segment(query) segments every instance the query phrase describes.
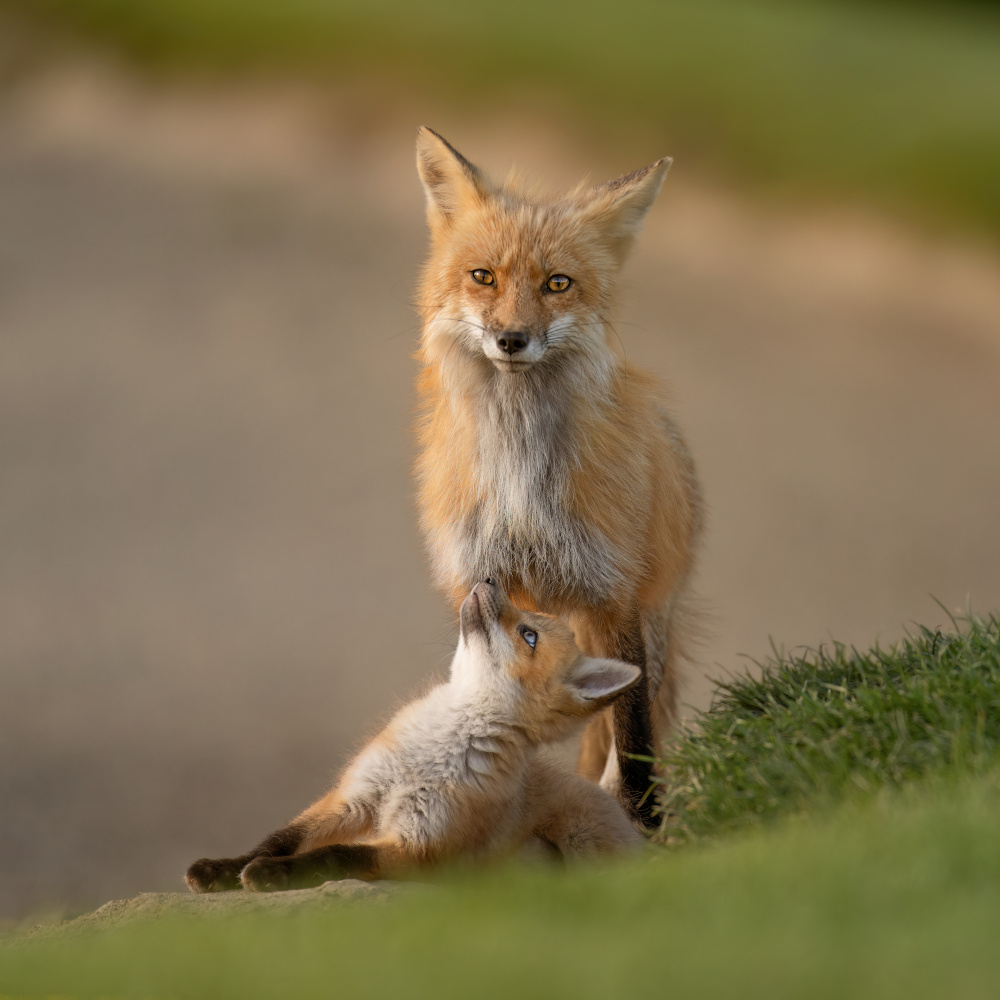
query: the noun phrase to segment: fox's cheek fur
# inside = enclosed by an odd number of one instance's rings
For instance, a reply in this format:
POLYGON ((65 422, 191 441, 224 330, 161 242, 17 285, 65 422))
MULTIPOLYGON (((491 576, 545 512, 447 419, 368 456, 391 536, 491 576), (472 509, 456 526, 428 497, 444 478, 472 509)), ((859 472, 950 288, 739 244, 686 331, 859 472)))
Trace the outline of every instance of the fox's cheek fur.
POLYGON ((467 307, 459 303, 448 303, 432 314, 426 325, 424 335, 424 350, 440 360, 450 358, 457 361, 463 353, 467 355, 481 356, 483 352, 482 342, 486 333, 481 317, 467 307))
POLYGON ((591 356, 596 360, 610 360, 604 322, 598 314, 590 311, 576 310, 554 316, 546 331, 545 338, 548 349, 558 351, 570 351, 591 356))
POLYGON ((495 622, 488 622, 469 627, 464 620, 461 625, 459 644, 451 666, 451 675, 454 681, 478 688, 485 686, 503 690, 509 697, 511 684, 509 665, 515 658, 514 645, 504 629, 495 622))

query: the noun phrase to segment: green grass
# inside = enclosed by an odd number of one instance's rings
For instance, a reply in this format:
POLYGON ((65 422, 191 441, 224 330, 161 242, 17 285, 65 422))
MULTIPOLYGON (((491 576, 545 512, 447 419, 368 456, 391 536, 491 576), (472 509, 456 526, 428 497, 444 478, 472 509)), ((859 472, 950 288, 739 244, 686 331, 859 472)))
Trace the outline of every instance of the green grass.
POLYGON ((503 870, 466 881, 451 882, 388 904, 354 904, 328 914, 273 918, 156 922, 73 940, 0 950, 0 996, 192 997, 209 1000, 332 997, 608 998, 642 996, 781 998, 993 998, 1000 980, 1000 876, 1000 781, 995 774, 875 796, 824 819, 790 821, 711 845, 670 852, 652 848, 649 855, 621 865, 566 873, 503 870))
POLYGON ((753 675, 721 685, 711 709, 672 741, 663 760, 669 769, 658 799, 665 814, 660 835, 669 840, 714 836, 859 791, 899 785, 934 773, 982 770, 1000 760, 1000 622, 993 616, 986 620, 970 618, 954 633, 925 630, 888 649, 855 650, 839 645, 774 658, 753 675))
POLYGON ((265 70, 359 81, 358 88, 390 102, 400 92, 408 102, 428 93, 473 117, 489 120, 515 106, 536 125, 586 130, 596 142, 625 144, 630 158, 674 154, 682 171, 696 164, 741 183, 790 197, 864 201, 937 225, 961 225, 1000 237, 1000 8, 995 4, 896 4, 815 0, 552 0, 543 5, 521 0, 486 7, 449 0, 406 3, 396 0, 123 0, 0 0, 5 4, 111 45, 144 63, 222 72, 265 70))
POLYGON ((568 871, 504 868, 465 878, 441 876, 439 884, 385 904, 350 904, 327 914, 163 920, 72 938, 0 947, 0 996, 255 998, 366 997, 626 997, 666 991, 692 997, 796 998, 993 997, 1000 982, 1000 767, 1000 624, 971 618, 954 634, 923 631, 895 648, 861 653, 838 647, 766 663, 762 676, 729 683, 698 729, 674 741, 668 834, 688 842, 680 851, 650 845, 642 855, 620 863, 568 871))

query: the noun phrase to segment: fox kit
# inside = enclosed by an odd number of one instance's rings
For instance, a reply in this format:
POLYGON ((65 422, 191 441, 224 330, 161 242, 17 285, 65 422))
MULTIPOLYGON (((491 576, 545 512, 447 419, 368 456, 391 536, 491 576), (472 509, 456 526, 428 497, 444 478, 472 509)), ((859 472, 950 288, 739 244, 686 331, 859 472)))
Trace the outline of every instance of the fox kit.
POLYGON ((617 801, 545 752, 545 743, 565 738, 583 720, 638 682, 641 671, 624 662, 586 657, 576 647, 571 630, 557 619, 515 609, 494 581, 479 582, 460 607, 460 639, 448 681, 400 711, 348 767, 336 787, 250 853, 236 858, 198 860, 189 869, 185 880, 195 893, 240 888, 269 891, 345 877, 384 878, 459 858, 486 860, 539 845, 568 859, 625 849, 642 841, 617 801))
POLYGON ((691 457, 677 429, 664 410, 653 378, 625 363, 609 316, 619 269, 667 173, 669 159, 596 187, 579 188, 561 200, 538 201, 490 180, 437 134, 423 127, 418 134, 418 169, 427 197, 431 249, 419 294, 422 315, 420 456, 417 465, 421 518, 437 582, 457 605, 475 580, 495 576, 517 605, 565 617, 586 653, 629 661, 644 678, 587 729, 579 770, 617 793, 634 816, 649 821, 650 765, 631 755, 646 755, 675 712, 684 598, 700 530, 702 503, 691 457))

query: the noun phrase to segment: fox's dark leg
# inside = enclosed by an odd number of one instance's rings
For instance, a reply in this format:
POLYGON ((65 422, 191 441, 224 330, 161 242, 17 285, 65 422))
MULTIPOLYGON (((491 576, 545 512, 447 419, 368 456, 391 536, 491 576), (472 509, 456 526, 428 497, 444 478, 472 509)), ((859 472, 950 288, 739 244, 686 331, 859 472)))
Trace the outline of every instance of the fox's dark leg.
POLYGON ((652 782, 652 766, 650 762, 633 759, 632 755, 649 756, 653 751, 653 736, 646 669, 646 657, 640 617, 637 608, 614 635, 609 655, 617 657, 640 668, 643 679, 632 688, 623 693, 612 705, 614 740, 621 782, 620 795, 630 815, 650 826, 653 821, 653 799, 649 793, 652 782))
POLYGON ((302 823, 294 822, 270 835, 249 853, 234 858, 202 859, 195 862, 188 868, 185 879, 188 886, 194 893, 205 893, 241 889, 240 872, 251 862, 258 858, 282 857, 293 854, 302 842, 306 829, 302 823))
POLYGON ((256 860, 283 859, 298 853, 305 856, 324 844, 349 842, 354 839, 368 835, 375 821, 376 803, 362 793, 344 794, 339 786, 315 802, 288 824, 269 836, 250 852, 234 858, 200 859, 187 870, 186 881, 192 891, 200 893, 241 888, 240 873, 256 860))
POLYGON ((591 653, 621 659, 638 667, 642 672, 642 681, 621 695, 611 706, 612 727, 619 777, 618 795, 629 815, 648 826, 653 822, 653 802, 649 792, 652 782, 652 766, 649 762, 633 759, 633 755, 650 756, 654 744, 647 673, 646 656, 641 617, 638 606, 626 609, 609 609, 580 615, 591 653))
POLYGON ((250 862, 242 871, 241 879, 243 887, 249 890, 265 892, 316 886, 330 880, 349 878, 374 880, 384 876, 385 848, 372 844, 344 844, 326 846, 292 856, 260 856, 250 862))

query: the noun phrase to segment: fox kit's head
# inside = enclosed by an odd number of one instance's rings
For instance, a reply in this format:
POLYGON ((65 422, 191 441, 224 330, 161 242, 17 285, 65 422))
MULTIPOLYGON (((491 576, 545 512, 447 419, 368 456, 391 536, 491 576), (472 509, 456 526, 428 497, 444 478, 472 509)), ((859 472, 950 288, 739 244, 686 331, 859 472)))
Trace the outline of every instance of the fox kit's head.
POLYGON ((599 363, 611 350, 607 318, 617 273, 671 165, 669 158, 594 188, 580 188, 561 200, 539 202, 530 200, 510 187, 491 183, 484 174, 433 131, 422 127, 417 140, 418 168, 427 196, 432 248, 422 293, 427 360, 475 358, 513 376, 577 358, 599 363))
POLYGON ((579 721, 607 705, 639 680, 640 669, 619 660, 588 658, 577 649, 571 629, 554 617, 519 610, 512 606, 494 580, 478 583, 460 607, 461 637, 452 667, 452 682, 469 689, 517 721, 534 740, 552 741, 570 733, 579 721))

